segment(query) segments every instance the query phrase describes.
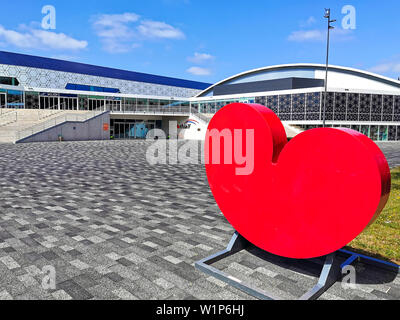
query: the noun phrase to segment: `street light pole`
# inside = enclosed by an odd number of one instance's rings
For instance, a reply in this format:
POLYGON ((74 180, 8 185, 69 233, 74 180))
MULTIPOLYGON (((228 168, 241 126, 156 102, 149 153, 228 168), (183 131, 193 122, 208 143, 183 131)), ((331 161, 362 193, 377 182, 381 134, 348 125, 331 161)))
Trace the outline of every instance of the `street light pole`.
POLYGON ((335 20, 331 20, 330 9, 325 9, 325 14, 324 18, 327 18, 328 22, 327 41, 326 63, 326 67, 325 84, 324 107, 323 112, 323 126, 325 129, 326 125, 326 111, 327 93, 328 75, 329 59, 329 55, 330 35, 330 30, 335 28, 330 24, 337 21, 335 20))

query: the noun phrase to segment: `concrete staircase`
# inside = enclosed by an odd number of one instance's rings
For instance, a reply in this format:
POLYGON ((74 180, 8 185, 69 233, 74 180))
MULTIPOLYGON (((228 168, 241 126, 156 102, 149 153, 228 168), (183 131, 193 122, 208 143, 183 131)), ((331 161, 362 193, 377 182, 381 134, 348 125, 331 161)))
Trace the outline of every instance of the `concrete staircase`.
MULTIPOLYGON (((75 114, 79 115, 87 113, 86 111, 70 111, 48 110, 26 109, 2 109, 0 115, 0 143, 14 143, 19 132, 24 131, 29 131, 33 127, 37 131, 41 124, 48 126, 48 125, 53 119, 56 120, 60 117, 72 114, 75 114)), ((54 125, 58 124, 54 121, 54 125)))
POLYGON ((283 122, 283 125, 285 129, 287 137, 290 139, 293 138, 299 134, 304 131, 304 130, 298 127, 291 125, 287 124, 283 122))

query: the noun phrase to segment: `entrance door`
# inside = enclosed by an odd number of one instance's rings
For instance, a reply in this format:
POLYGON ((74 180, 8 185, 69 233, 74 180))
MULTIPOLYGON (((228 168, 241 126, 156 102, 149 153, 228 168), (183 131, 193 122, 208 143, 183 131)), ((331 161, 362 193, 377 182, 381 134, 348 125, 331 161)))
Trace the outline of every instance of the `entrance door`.
POLYGON ((41 96, 40 99, 40 109, 54 110, 58 110, 59 106, 58 105, 58 97, 53 97, 41 96))
POLYGON ((104 100, 100 99, 89 99, 89 110, 92 111, 103 111, 104 109, 104 100))
POLYGON ((121 139, 121 136, 120 123, 115 122, 114 125, 114 138, 117 139, 121 139))
POLYGON ((63 110, 77 110, 78 103, 77 98, 66 97, 62 97, 61 99, 60 97, 60 109, 63 110))
POLYGON ((2 93, 0 95, 0 108, 6 108, 6 95, 2 93))
POLYGON ((135 139, 135 123, 130 123, 126 125, 129 125, 129 139, 135 139))

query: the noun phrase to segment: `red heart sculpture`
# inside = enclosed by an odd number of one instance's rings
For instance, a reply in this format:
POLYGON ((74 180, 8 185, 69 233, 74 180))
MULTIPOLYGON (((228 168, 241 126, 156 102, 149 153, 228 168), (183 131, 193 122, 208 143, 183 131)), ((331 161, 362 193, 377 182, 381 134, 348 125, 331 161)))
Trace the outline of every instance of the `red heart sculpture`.
POLYGON ((206 167, 207 175, 211 190, 222 212, 234 228, 246 239, 261 249, 283 257, 302 259, 318 257, 332 253, 348 244, 379 216, 389 197, 391 181, 390 172, 385 156, 373 141, 358 132, 348 129, 324 128, 308 130, 298 135, 288 143, 284 128, 278 117, 269 109, 261 105, 235 103, 224 107, 215 115, 209 124, 205 147, 206 167), (252 146, 254 150, 254 158, 250 159, 252 146))

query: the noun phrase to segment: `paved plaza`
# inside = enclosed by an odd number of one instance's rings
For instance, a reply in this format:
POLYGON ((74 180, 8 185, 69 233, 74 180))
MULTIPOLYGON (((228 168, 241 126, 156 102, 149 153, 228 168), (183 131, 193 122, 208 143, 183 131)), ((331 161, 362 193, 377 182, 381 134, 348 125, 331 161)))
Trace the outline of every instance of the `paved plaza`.
MULTIPOLYGON (((194 269, 195 262, 225 248, 234 231, 220 212, 209 190, 204 167, 200 165, 151 165, 147 163, 145 155, 149 143, 142 141, 110 141, 106 142, 75 142, 26 144, 16 145, 0 143, 0 299, 219 299, 254 299, 251 297, 194 269), (46 265, 54 267, 56 272, 56 289, 45 290, 42 285, 46 265)), ((298 298, 315 283, 320 266, 309 262, 290 264, 285 260, 277 258, 274 264, 249 252, 242 252, 215 265, 233 276, 263 289, 272 289, 276 294, 288 299, 298 298)), ((357 289, 342 290, 341 283, 337 283, 320 299, 400 299, 400 276, 361 264, 357 264, 357 289)), ((387 143, 381 145, 392 167, 400 166, 400 143, 387 143)))

